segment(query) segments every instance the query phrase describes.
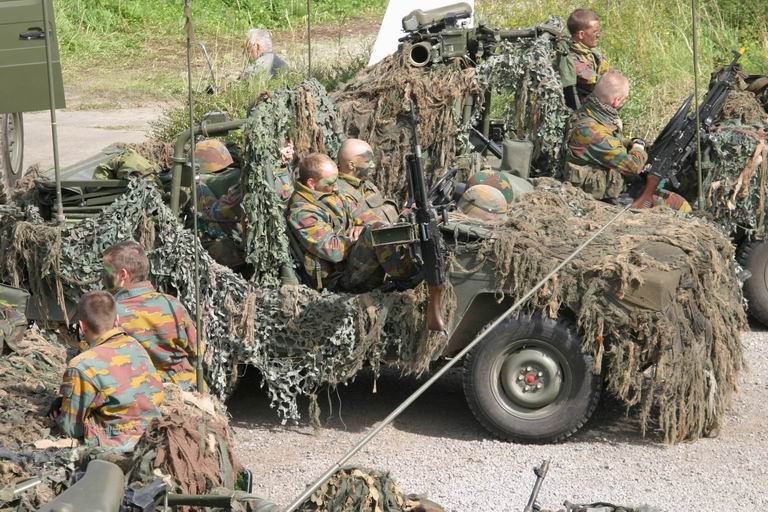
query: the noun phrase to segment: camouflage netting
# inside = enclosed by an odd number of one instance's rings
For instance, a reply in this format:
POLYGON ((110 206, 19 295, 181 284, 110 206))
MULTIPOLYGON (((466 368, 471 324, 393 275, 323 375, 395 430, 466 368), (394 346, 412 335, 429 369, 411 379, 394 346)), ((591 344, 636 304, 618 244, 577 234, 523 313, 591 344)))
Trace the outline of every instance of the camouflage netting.
POLYGON ((443 508, 421 496, 413 495, 405 495, 387 472, 362 468, 347 467, 338 471, 297 509, 302 512, 443 512, 443 508))
POLYGON ((233 440, 224 406, 208 395, 182 391, 176 385, 166 385, 166 400, 161 407, 162 417, 154 420, 149 430, 140 440, 135 449, 128 479, 129 484, 147 485, 159 477, 167 483, 170 491, 183 494, 206 494, 220 487, 234 489, 238 473, 242 468, 233 453, 233 440))
MULTIPOLYGON (((430 337, 425 325, 425 292, 422 288, 401 292, 363 294, 359 295, 320 293, 303 286, 287 286, 280 288, 260 288, 215 262, 200 248, 201 259, 202 337, 209 346, 205 356, 207 379, 213 392, 222 398, 231 392, 237 381, 237 364, 252 364, 260 370, 273 405, 284 420, 297 420, 300 416, 296 403, 297 395, 313 395, 324 385, 334 386, 350 379, 366 364, 378 369, 383 356, 391 352, 406 372, 422 372, 445 341, 443 337, 430 337)), ((133 238, 148 249, 152 270, 152 280, 159 289, 178 295, 190 311, 194 312, 193 254, 195 241, 191 232, 183 228, 164 204, 155 186, 148 181, 134 180, 127 193, 98 216, 86 220, 75 227, 62 230, 37 223, 15 221, 7 216, 0 223, 4 260, 0 265, 0 280, 28 287, 36 297, 57 297, 61 305, 66 299, 74 303, 83 292, 100 287, 101 253, 117 241, 133 238)))
POLYGON ((292 264, 286 236, 273 236, 285 232, 284 205, 273 191, 274 181, 269 179, 270 171, 279 165, 280 149, 288 138, 293 141, 296 153, 300 158, 311 152, 322 152, 335 157, 341 142, 339 125, 333 105, 321 84, 315 80, 310 80, 292 89, 283 89, 264 95, 249 113, 247 123, 243 129, 245 136, 245 159, 248 163, 243 176, 245 197, 241 206, 246 213, 247 233, 246 244, 247 260, 254 268, 253 280, 260 285, 272 287, 279 286, 281 266, 292 264))
MULTIPOLYGON (((559 39, 547 31, 535 38, 503 42, 501 52, 478 66, 478 80, 490 85, 504 98, 506 105, 502 113, 507 137, 520 140, 530 140, 534 145, 533 162, 542 175, 557 176, 559 167, 561 147, 566 124, 571 112, 565 103, 559 71, 555 66, 559 54, 565 51, 559 39)), ((564 29, 562 20, 553 16, 544 25, 561 33, 564 29)))
MULTIPOLYGON (((743 359, 740 330, 746 327, 741 291, 735 276, 733 248, 728 239, 703 220, 678 218, 668 211, 648 210, 641 213, 627 213, 526 304, 528 311, 546 311, 552 318, 564 313, 574 321, 585 348, 595 355, 595 373, 605 372, 608 389, 629 407, 638 406, 642 428, 659 428, 668 443, 699 438, 716 431, 736 386, 743 359), (680 271, 680 281, 675 294, 661 312, 619 301, 649 273, 680 271), (679 249, 682 254, 660 260, 653 256, 661 244, 679 249)), ((544 177, 536 182, 536 190, 515 203, 505 226, 496 228, 495 239, 468 246, 496 263, 499 286, 514 299, 520 297, 618 211, 616 207, 592 200, 583 191, 544 177)), ((675 274, 664 274, 664 280, 673 279, 675 274)))
MULTIPOLYGON (((732 91, 723 108, 722 119, 711 130, 709 139, 704 148, 710 164, 705 169, 704 180, 705 204, 707 215, 732 236, 746 236, 750 238, 765 238, 766 194, 768 190, 768 145, 765 140, 768 127, 768 115, 752 93, 740 90, 732 91)), ((695 180, 680 180, 690 182, 688 196, 696 197, 695 180)))
POLYGON ((450 64, 418 68, 409 65, 406 59, 407 51, 392 55, 371 67, 364 69, 332 95, 346 135, 368 141, 375 150, 377 167, 375 181, 385 196, 401 200, 407 195, 407 167, 405 157, 411 153, 410 100, 414 96, 421 121, 419 128, 420 141, 423 152, 430 156, 425 168, 428 186, 466 148, 460 147, 458 136, 462 133, 461 104, 467 96, 482 97, 484 89, 475 79, 475 69, 458 60, 450 64))
POLYGON ((45 416, 58 391, 65 364, 66 354, 64 348, 51 337, 34 328, 28 330, 20 341, 7 347, 7 352, 0 357, 0 511, 20 510, 27 511, 37 510, 40 504, 45 503, 67 488, 79 454, 69 447, 78 445, 70 440, 60 440, 57 444, 50 432, 51 423, 45 416), (42 476, 42 483, 14 496, 13 489, 28 479, 42 476))

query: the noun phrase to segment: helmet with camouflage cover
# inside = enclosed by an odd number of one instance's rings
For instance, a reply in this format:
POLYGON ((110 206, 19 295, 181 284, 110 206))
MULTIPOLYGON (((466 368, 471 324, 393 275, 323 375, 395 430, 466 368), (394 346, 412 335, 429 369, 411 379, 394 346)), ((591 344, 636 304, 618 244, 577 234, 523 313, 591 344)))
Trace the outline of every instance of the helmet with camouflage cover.
POLYGON ((233 159, 225 144, 221 141, 216 139, 207 139, 196 144, 194 155, 195 163, 199 165, 200 171, 206 173, 213 173, 218 172, 228 167, 234 163, 233 159))
POLYGON ((501 191, 489 185, 483 184, 478 184, 468 188, 464 193, 458 202, 457 206, 460 211, 469 216, 481 220, 499 222, 503 221, 508 211, 507 201, 501 191))
POLYGON ((468 188, 481 184, 490 186, 500 191, 503 195, 507 203, 510 204, 515 201, 523 194, 533 189, 532 185, 525 179, 513 175, 507 172, 487 169, 481 170, 470 176, 466 183, 468 188))

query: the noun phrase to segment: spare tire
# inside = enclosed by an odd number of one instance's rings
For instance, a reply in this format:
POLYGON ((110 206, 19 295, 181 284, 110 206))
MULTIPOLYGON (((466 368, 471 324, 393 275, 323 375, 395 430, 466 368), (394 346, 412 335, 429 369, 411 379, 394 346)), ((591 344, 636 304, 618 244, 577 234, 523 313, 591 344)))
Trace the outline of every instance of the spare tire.
POLYGON ((0 205, 9 202, 10 193, 15 187, 22 174, 24 137, 23 134, 23 119, 21 113, 12 113, 8 114, 0 114, 0 205))
POLYGON ((545 443, 562 441, 580 429, 593 413, 600 397, 602 382, 601 376, 592 373, 593 357, 591 353, 582 352, 580 339, 565 320, 556 321, 536 315, 531 316, 521 315, 516 318, 508 318, 500 324, 476 347, 468 354, 464 366, 464 390, 469 405, 475 416, 488 431, 501 439, 527 443, 545 443))
POLYGON ((748 311, 750 315, 764 325, 768 327, 768 242, 761 240, 746 242, 740 247, 738 260, 740 264, 752 274, 745 282, 743 288, 744 295, 748 301, 748 311))

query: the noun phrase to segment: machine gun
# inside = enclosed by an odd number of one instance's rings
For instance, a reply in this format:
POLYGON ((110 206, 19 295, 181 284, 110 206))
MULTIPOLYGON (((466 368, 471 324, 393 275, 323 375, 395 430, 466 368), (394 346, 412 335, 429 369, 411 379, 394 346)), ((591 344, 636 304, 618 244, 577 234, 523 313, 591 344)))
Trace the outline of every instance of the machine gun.
POLYGON ((408 54, 408 62, 415 67, 422 67, 434 63, 444 62, 454 58, 466 57, 475 61, 491 54, 502 40, 512 40, 537 37, 543 32, 561 35, 555 28, 539 27, 531 29, 507 30, 489 28, 482 24, 475 28, 467 28, 459 25, 460 21, 469 18, 473 13, 470 5, 462 2, 437 9, 425 11, 416 9, 402 19, 403 30, 407 34, 400 39, 400 51, 406 43, 411 45, 408 54))
POLYGON ((678 173, 686 167, 695 151, 697 137, 705 137, 713 122, 719 115, 726 100, 736 81, 739 69, 737 63, 745 50, 734 51, 734 57, 730 64, 721 70, 711 83, 707 94, 698 108, 698 117, 701 123, 697 125, 695 112, 689 112, 694 96, 689 96, 655 140, 648 152, 648 164, 645 170, 646 174, 645 186, 642 192, 633 202, 633 207, 638 208, 650 207, 653 203, 652 197, 659 187, 668 181, 675 187, 679 187, 678 173))
POLYGON ((543 481, 547 474, 549 467, 549 460, 544 460, 539 467, 534 467, 534 473, 537 478, 527 504, 523 510, 523 512, 532 512, 539 511, 540 507, 537 501, 538 495, 543 481))
POLYGON ((406 157, 408 166, 408 178, 410 190, 410 195, 413 201, 412 214, 412 223, 416 229, 416 237, 418 242, 414 246, 414 255, 416 260, 421 263, 428 288, 429 302, 427 310, 427 325, 430 330, 439 331, 446 331, 441 312, 442 304, 442 294, 445 277, 443 250, 443 239, 438 225, 436 213, 429 200, 424 175, 421 158, 421 149, 418 134, 418 125, 419 121, 416 109, 416 103, 411 99, 410 115, 413 152, 406 157))

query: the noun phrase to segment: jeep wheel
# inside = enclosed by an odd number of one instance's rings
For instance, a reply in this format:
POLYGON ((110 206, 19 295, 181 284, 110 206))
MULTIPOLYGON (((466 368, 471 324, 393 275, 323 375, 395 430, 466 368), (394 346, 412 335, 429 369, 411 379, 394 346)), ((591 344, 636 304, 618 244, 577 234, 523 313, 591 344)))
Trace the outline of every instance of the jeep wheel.
POLYGON ((581 352, 580 341, 566 322, 522 315, 504 321, 468 354, 464 366, 464 390, 469 406, 478 420, 493 434, 501 439, 529 443, 559 442, 569 437, 585 424, 596 408, 601 390, 601 377, 592 373, 593 355, 581 352))
POLYGON ((739 263, 745 268, 751 272, 752 276, 744 283, 743 292, 748 301, 748 311, 750 315, 764 325, 768 327, 768 241, 753 241, 744 243, 739 252, 739 263))
POLYGON ((0 114, 0 198, 7 202, 9 196, 22 174, 23 150, 23 122, 21 113, 12 113, 10 114, 0 114))

